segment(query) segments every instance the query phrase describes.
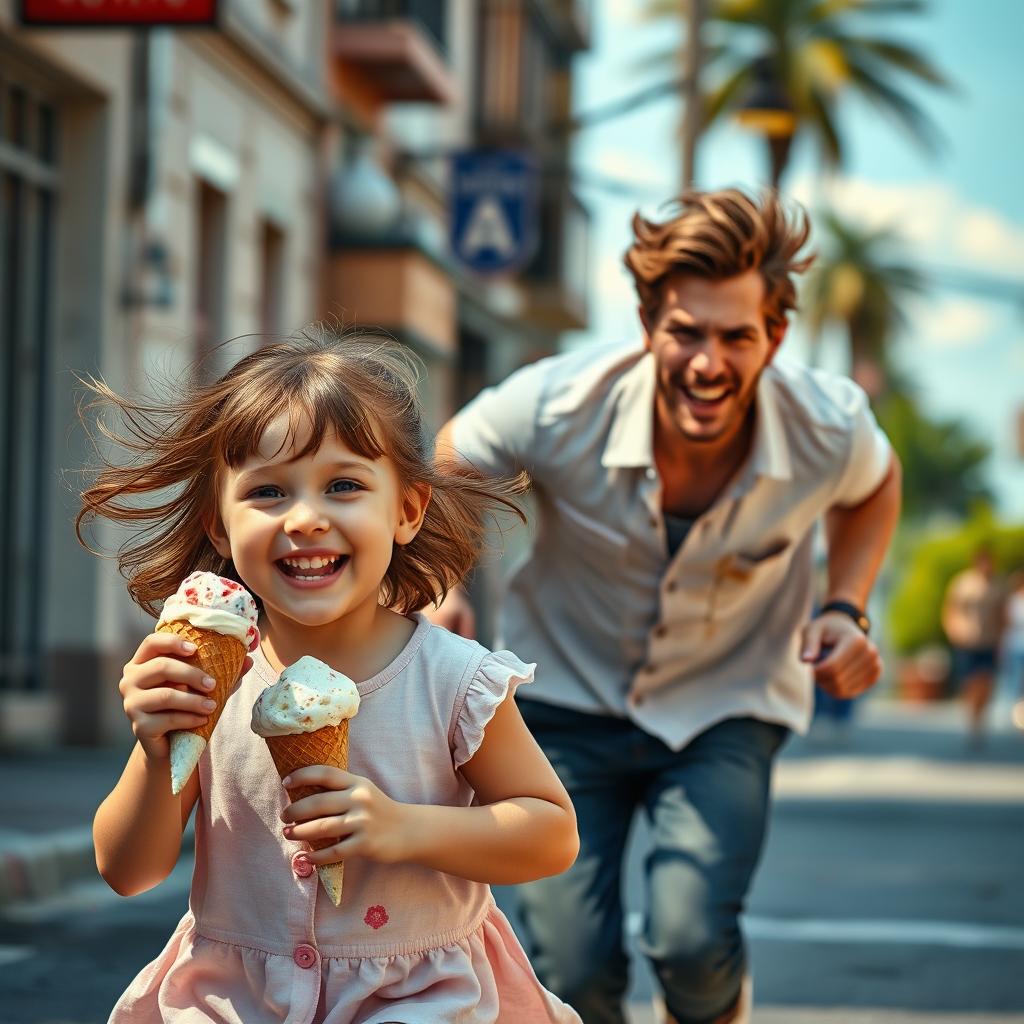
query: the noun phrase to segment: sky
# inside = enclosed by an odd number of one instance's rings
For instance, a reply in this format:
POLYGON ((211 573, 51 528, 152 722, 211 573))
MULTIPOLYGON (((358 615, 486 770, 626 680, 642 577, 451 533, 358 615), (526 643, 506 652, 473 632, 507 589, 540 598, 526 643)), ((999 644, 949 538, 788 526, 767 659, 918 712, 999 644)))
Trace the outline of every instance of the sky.
MULTIPOLYGON (((1020 0, 931 0, 924 16, 875 19, 875 31, 915 45, 946 73, 954 87, 944 92, 907 83, 907 88, 939 127, 944 141, 937 153, 924 152, 866 101, 843 100, 839 113, 849 156, 840 175, 827 175, 812 144, 796 143, 786 191, 811 206, 822 195, 842 213, 864 224, 890 227, 905 239, 905 255, 927 267, 958 268, 1020 282, 1020 291, 998 301, 937 284, 908 307, 908 324, 898 342, 897 359, 919 384, 921 401, 930 415, 962 418, 994 448, 987 472, 1001 518, 1024 523, 1024 459, 1016 449, 1016 419, 1024 404, 1024 146, 1021 128, 1024 34, 1020 0)), ((591 211, 590 327, 569 337, 571 345, 636 337, 636 299, 620 258, 630 242, 629 218, 638 207, 649 215, 679 190, 679 102, 668 96, 634 112, 581 130, 573 146, 579 193, 591 211), (587 184, 595 177, 623 184, 622 192, 587 184)), ((643 21, 643 0, 593 0, 592 48, 578 58, 573 72, 577 111, 592 111, 668 75, 651 60, 680 34, 670 24, 643 21)), ((701 140, 697 160, 697 185, 703 188, 760 185, 767 173, 759 139, 730 122, 712 130, 701 140)), ((820 363, 841 372, 846 369, 845 352, 838 338, 827 339, 820 363)), ((806 338, 796 322, 785 344, 792 358, 807 358, 806 338)))

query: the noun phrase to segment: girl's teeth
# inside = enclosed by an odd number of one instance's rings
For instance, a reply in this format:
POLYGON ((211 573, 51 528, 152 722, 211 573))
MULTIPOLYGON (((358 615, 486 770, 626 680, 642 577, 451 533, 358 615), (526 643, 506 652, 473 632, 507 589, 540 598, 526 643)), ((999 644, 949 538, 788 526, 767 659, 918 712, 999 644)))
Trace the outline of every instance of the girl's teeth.
POLYGON ((312 568, 319 569, 333 564, 337 559, 336 557, 328 558, 317 556, 312 558, 291 558, 285 559, 286 563, 295 568, 300 568, 307 569, 312 568))

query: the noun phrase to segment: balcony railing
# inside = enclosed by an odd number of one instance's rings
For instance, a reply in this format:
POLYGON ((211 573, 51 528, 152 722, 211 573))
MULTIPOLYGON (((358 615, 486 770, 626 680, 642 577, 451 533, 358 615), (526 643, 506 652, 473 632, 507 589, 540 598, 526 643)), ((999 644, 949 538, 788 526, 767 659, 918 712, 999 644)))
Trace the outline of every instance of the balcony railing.
POLYGON ((337 21, 358 24, 368 24, 389 21, 412 21, 424 34, 443 56, 447 57, 447 33, 446 28, 447 0, 335 0, 335 15, 337 21))
POLYGON ((376 103, 415 102, 450 104, 457 98, 458 83, 448 62, 446 50, 447 0, 334 0, 335 17, 333 31, 332 54, 336 71, 335 79, 342 90, 349 88, 348 100, 359 102, 369 98, 376 103))

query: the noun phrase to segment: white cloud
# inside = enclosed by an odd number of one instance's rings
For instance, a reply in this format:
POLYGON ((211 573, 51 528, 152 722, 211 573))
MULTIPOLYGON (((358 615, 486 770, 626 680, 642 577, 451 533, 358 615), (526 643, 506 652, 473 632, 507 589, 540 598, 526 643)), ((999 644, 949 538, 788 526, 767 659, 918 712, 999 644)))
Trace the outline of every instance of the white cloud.
POLYGON ((630 23, 637 21, 640 13, 635 0, 606 0, 606 5, 607 15, 610 21, 630 23))
POLYGON ((622 184, 635 187, 639 193, 648 192, 652 197, 663 197, 671 192, 677 186, 673 179, 675 168, 674 164, 670 167, 660 166, 667 171, 660 176, 651 173, 654 168, 650 159, 641 153, 604 146, 588 157, 581 169, 622 184))
POLYGON ((1024 229, 1003 219, 993 211, 985 209, 974 209, 965 214, 957 226, 957 247, 978 263, 1004 273, 1019 274, 1024 264, 1024 229))
POLYGON ((969 299, 941 299, 937 301, 919 300, 908 309, 910 325, 908 332, 913 342, 927 348, 957 348, 966 347, 987 341, 994 326, 996 318, 990 305, 969 299))
POLYGON ((601 308, 602 316, 599 322, 615 324, 615 329, 620 330, 623 320, 635 326, 637 299, 632 280, 619 258, 610 252, 606 258, 598 260, 594 268, 594 278, 591 294, 601 308))
POLYGON ((805 177, 798 182, 792 194, 811 209, 824 205, 830 206, 854 223, 873 228, 889 228, 905 241, 908 249, 924 263, 943 267, 954 266, 994 273, 1004 276, 1022 276, 1020 268, 1024 265, 1024 226, 1009 220, 993 209, 972 204, 947 184, 938 181, 897 184, 873 182, 862 178, 844 177, 822 184, 822 180, 805 177))

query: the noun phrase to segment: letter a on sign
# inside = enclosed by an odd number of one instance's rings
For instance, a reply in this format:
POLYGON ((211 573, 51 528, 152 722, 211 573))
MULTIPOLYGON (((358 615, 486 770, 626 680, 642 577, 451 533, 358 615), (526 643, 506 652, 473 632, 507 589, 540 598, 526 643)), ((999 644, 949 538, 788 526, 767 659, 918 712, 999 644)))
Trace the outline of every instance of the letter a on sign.
POLYGON ((454 153, 451 158, 449 243, 452 256, 468 271, 482 275, 509 274, 524 268, 535 253, 538 231, 538 172, 532 155, 518 151, 478 149, 454 153))
POLYGON ((509 224, 499 202, 492 196, 483 196, 477 202, 469 216, 460 247, 460 252, 465 260, 474 261, 483 251, 490 251, 502 262, 509 259, 515 254, 517 247, 509 224))

